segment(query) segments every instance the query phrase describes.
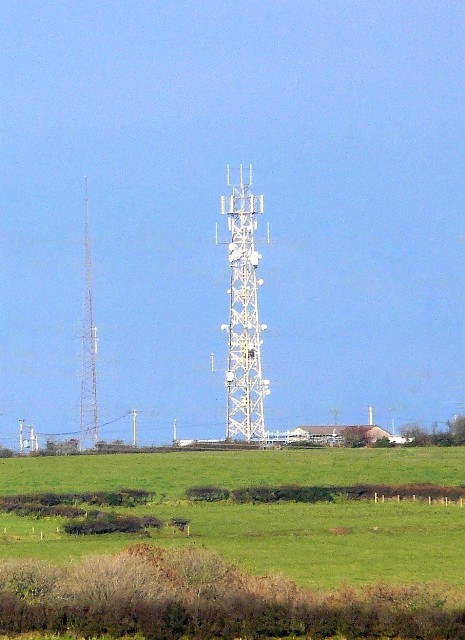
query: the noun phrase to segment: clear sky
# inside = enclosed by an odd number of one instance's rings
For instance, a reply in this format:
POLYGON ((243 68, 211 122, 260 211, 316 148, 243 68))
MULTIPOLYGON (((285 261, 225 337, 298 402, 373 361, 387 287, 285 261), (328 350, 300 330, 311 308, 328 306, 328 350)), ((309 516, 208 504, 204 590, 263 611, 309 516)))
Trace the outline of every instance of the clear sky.
MULTIPOLYGON (((225 246, 214 246, 215 221, 226 238, 226 222, 219 212, 219 196, 226 193, 225 164, 253 163, 255 193, 266 196, 261 238, 269 221, 274 244, 262 247, 260 303, 261 321, 267 323, 262 355, 264 376, 271 381, 272 395, 266 400, 267 427, 271 430, 332 422, 335 407, 340 423, 364 423, 372 403, 376 422, 384 427, 418 421, 428 427, 465 410, 465 261, 464 142, 465 6, 462 0, 317 1, 313 0, 86 1, 66 2, 24 0, 0 5, 0 330, 0 442, 15 445, 19 417, 34 423, 39 434, 69 432, 79 429, 83 271, 83 182, 87 174, 95 276, 95 323, 99 327, 98 382, 100 422, 108 422, 138 407, 140 441, 163 443, 171 439, 173 417, 178 419, 179 437, 221 438, 225 431, 225 374, 210 372, 210 352, 215 352, 218 368, 226 367, 226 336, 218 327, 228 320, 229 269, 225 246)), ((101 437, 131 439, 130 416, 101 429, 101 437)))

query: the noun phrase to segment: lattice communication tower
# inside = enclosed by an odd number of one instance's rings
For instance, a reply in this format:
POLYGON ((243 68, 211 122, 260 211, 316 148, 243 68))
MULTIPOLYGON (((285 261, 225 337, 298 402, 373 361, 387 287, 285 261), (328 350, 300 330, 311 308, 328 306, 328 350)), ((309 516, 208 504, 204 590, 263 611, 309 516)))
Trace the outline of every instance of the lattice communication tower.
POLYGON ((85 184, 84 211, 85 215, 84 227, 85 243, 85 283, 83 305, 82 359, 80 414, 80 440, 79 445, 81 450, 88 448, 96 443, 99 439, 98 428, 97 383, 96 358, 98 341, 97 336, 97 329, 94 325, 93 296, 93 269, 89 227, 87 179, 86 177, 85 184))
POLYGON ((232 194, 221 198, 221 213, 228 216, 228 227, 231 235, 229 245, 229 262, 231 267, 229 324, 221 327, 229 333, 229 344, 228 367, 226 374, 227 402, 227 425, 226 436, 228 440, 241 436, 248 441, 265 441, 266 437, 264 409, 264 397, 269 395, 269 380, 262 379, 261 350, 262 341, 260 333, 268 327, 259 323, 258 298, 258 286, 264 283, 262 279, 257 280, 257 267, 262 256, 255 248, 254 233, 257 229, 257 215, 263 213, 263 196, 254 196, 251 191, 252 183, 252 165, 245 172, 240 164, 236 183, 231 183, 231 173, 228 165, 228 186, 232 186, 232 194))

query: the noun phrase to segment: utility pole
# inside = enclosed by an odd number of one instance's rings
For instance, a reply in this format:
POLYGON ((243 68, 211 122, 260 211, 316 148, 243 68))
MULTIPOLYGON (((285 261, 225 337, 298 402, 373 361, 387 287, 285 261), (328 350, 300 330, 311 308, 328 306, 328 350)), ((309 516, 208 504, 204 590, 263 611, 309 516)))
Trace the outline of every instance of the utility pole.
POLYGON ((134 409, 131 410, 131 414, 133 417, 133 447, 137 449, 137 420, 138 410, 134 409))
POLYGON ((35 434, 33 424, 32 424, 30 425, 29 426, 29 431, 30 435, 29 440, 29 448, 30 452, 37 452, 39 449, 38 439, 38 435, 35 434))
POLYGON ((178 419, 174 418, 173 423, 173 445, 174 447, 177 443, 177 420, 178 419))
POLYGON ((228 186, 232 187, 232 194, 221 197, 221 213, 227 216, 230 235, 229 250, 229 262, 231 270, 229 295, 230 299, 229 324, 221 326, 229 333, 229 343, 228 366, 226 373, 227 403, 227 415, 226 438, 229 440, 237 436, 243 437, 247 441, 266 441, 264 406, 264 398, 270 393, 268 380, 262 379, 261 350, 262 341, 260 333, 268 327, 259 323, 258 296, 258 288, 264 280, 257 280, 256 271, 262 255, 255 249, 254 233, 258 227, 257 218, 264 210, 263 196, 254 196, 251 191, 252 183, 252 165, 245 172, 240 164, 238 174, 232 182, 228 165, 228 186))
POLYGON ((20 455, 22 455, 24 451, 24 434, 23 436, 25 419, 20 419, 19 422, 19 451, 20 455))
POLYGON ((94 325, 93 294, 93 269, 90 236, 89 231, 88 199, 87 176, 85 182, 84 213, 85 270, 85 282, 83 307, 82 357, 80 416, 80 435, 79 448, 82 450, 96 444, 99 438, 98 429, 97 388, 96 357, 98 345, 97 329, 94 325))

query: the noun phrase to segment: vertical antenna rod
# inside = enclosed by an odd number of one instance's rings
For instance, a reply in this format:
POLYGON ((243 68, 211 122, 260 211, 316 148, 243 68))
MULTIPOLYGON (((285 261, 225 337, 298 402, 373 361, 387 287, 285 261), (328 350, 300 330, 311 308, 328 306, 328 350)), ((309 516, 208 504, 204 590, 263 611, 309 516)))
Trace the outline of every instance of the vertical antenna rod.
POLYGON ((25 420, 20 418, 19 423, 19 451, 21 456, 24 452, 24 434, 23 436, 24 428, 24 424, 25 420))
POLYGON ((133 418, 133 447, 137 449, 137 420, 138 410, 132 408, 131 413, 131 414, 133 418))
POLYGON ((87 177, 85 177, 84 220, 85 260, 85 281, 83 305, 82 362, 80 417, 80 451, 96 443, 98 439, 97 379, 96 370, 96 357, 98 340, 97 335, 97 329, 94 325, 93 298, 93 270, 89 226, 87 177))
POLYGON ((373 426, 373 407, 371 404, 369 407, 368 405, 369 417, 369 425, 372 426, 373 426))
POLYGON ((229 263, 231 268, 230 287, 228 291, 230 298, 229 325, 221 325, 228 330, 229 343, 228 368, 226 372, 227 404, 227 419, 226 438, 230 440, 238 436, 248 441, 266 441, 264 408, 264 397, 270 394, 269 381, 262 379, 261 352, 261 331, 268 327, 259 323, 258 302, 258 287, 264 280, 257 280, 256 271, 262 255, 255 249, 254 233, 257 228, 257 214, 263 214, 263 196, 254 196, 251 191, 252 181, 252 166, 245 170, 241 164, 235 182, 230 168, 227 169, 228 185, 232 187, 232 194, 221 197, 221 213, 227 215, 230 234, 229 253, 229 263))

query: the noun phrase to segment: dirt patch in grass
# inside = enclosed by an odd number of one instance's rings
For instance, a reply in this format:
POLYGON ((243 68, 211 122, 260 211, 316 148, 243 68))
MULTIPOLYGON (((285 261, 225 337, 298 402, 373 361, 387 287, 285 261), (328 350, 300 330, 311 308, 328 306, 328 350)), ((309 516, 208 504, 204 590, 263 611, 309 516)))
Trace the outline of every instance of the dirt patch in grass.
POLYGON ((328 531, 333 534, 336 535, 347 535, 351 533, 350 529, 343 527, 333 527, 335 528, 330 528, 328 531))

